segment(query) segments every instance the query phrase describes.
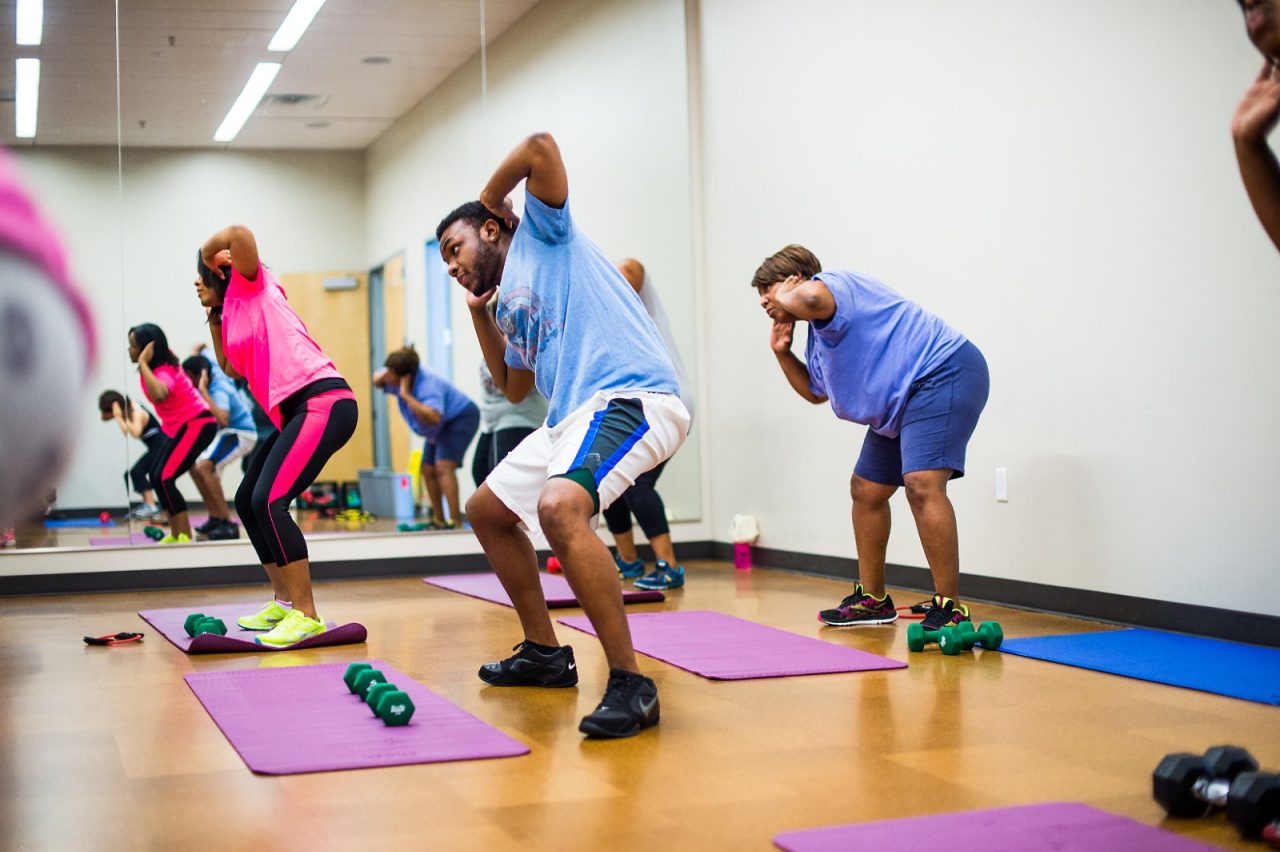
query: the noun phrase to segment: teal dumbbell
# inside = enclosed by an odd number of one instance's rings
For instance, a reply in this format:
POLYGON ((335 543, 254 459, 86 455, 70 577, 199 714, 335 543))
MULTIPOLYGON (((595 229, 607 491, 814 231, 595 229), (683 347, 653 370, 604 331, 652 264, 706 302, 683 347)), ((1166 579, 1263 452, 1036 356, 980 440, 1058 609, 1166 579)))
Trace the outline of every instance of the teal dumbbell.
POLYGON ((379 698, 386 693, 395 691, 399 688, 394 684, 389 682, 381 682, 370 687, 364 697, 365 702, 376 715, 376 709, 379 698))
POLYGON ((371 664, 366 662, 353 662, 347 668, 343 676, 343 680, 350 692, 355 693, 355 678, 362 672, 373 668, 371 664))
POLYGON ((907 643, 910 651, 917 652, 923 651, 928 644, 942 644, 945 636, 959 630, 972 629, 972 625, 968 622, 962 622, 957 626, 946 626, 938 630, 927 630, 919 623, 913 623, 908 626, 907 635, 907 643))
POLYGON ((403 691, 394 688, 391 690, 381 691, 373 709, 374 715, 381 719, 387 726, 401 726, 407 724, 414 714, 415 707, 409 696, 403 691))
POLYGON ((978 645, 986 649, 993 650, 999 647, 1003 639, 1003 633, 1000 624, 992 621, 983 623, 975 629, 971 623, 963 621, 959 627, 968 629, 957 629, 952 635, 940 637, 939 644, 941 651, 946 655, 957 655, 978 645))
POLYGON ((353 689, 354 693, 364 699, 367 695, 369 689, 378 684, 387 682, 387 677, 379 670, 370 668, 362 671, 357 674, 353 682, 353 689))
POLYGON ((205 633, 214 633, 218 635, 226 635, 227 629, 223 620, 205 615, 201 613, 192 613, 184 621, 184 628, 188 635, 193 637, 205 633))

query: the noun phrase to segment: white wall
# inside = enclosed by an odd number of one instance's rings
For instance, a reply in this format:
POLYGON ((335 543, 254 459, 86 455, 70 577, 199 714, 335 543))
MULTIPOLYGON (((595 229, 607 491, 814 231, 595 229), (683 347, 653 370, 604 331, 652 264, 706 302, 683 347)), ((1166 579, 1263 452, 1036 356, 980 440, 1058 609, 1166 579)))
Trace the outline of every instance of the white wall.
MULTIPOLYGON (((360 153, 125 150, 122 196, 118 187, 116 150, 47 147, 15 150, 20 166, 49 217, 67 241, 73 271, 92 299, 100 347, 100 364, 90 384, 93 398, 86 401, 79 448, 58 494, 60 508, 123 504, 123 472, 144 447, 137 441, 125 442, 114 425, 98 422, 95 396, 109 386, 141 399, 136 369, 127 359, 126 328, 142 322, 154 322, 164 328, 174 350, 183 357, 196 340, 207 340, 207 327, 193 290, 196 248, 219 227, 239 221, 254 229, 264 260, 282 273, 358 269, 364 267, 364 163, 360 153)), ((223 485, 229 494, 238 482, 238 470, 229 470, 223 485)), ((189 499, 198 495, 185 477, 179 484, 189 499)))
MULTIPOLYGON (((1256 224, 1236 173, 1228 129, 1233 107, 1260 65, 1232 3, 1090 0, 1061 4, 992 0, 902 3, 734 0, 701 0, 706 299, 715 306, 707 327, 713 536, 724 541, 732 512, 756 513, 768 547, 853 557, 846 484, 864 432, 791 393, 766 345, 769 325, 748 285, 759 260, 790 241, 808 244, 828 268, 854 268, 874 275, 947 319, 983 349, 992 370, 992 395, 968 454, 969 475, 951 488, 961 528, 962 570, 985 575, 1264 613, 1276 589, 1280 409, 1271 368, 1280 356, 1280 279, 1276 253, 1256 224), (1010 503, 994 501, 994 468, 1008 467, 1010 503)), ((906 501, 896 500, 890 561, 925 566, 906 501)))
MULTIPOLYGON (((555 135, 567 164, 574 217, 584 231, 612 257, 638 256, 646 265, 667 309, 687 367, 695 369, 687 89, 685 71, 684 7, 680 0, 544 0, 495 41, 488 50, 488 99, 484 103, 478 60, 465 66, 373 145, 368 157, 368 246, 371 265, 403 251, 406 256, 408 334, 420 350, 425 348, 424 246, 442 217, 459 204, 475 198, 502 157, 528 133, 545 129, 555 135)), ((680 519, 702 516, 696 440, 692 438, 663 474, 661 489, 669 512, 680 519)), ((460 290, 452 296, 455 381, 467 393, 477 393, 480 354, 460 290)))

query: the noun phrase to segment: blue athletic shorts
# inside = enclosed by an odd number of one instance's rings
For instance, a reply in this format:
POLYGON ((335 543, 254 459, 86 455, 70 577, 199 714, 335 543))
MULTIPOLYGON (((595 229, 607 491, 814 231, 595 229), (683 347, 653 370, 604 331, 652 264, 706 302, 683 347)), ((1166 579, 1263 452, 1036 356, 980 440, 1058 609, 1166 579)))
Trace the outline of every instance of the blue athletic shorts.
POLYGON ((990 383, 988 367, 980 350, 970 342, 966 343, 934 371, 912 384, 898 438, 887 438, 868 429, 854 472, 859 477, 879 484, 903 486, 903 474, 919 471, 951 469, 953 478, 963 477, 966 449, 989 395, 990 383))
POLYGON ((459 415, 445 422, 435 442, 427 442, 424 447, 423 462, 427 464, 433 464, 440 460, 448 460, 460 465, 467 449, 478 431, 480 422, 479 408, 472 404, 459 415))

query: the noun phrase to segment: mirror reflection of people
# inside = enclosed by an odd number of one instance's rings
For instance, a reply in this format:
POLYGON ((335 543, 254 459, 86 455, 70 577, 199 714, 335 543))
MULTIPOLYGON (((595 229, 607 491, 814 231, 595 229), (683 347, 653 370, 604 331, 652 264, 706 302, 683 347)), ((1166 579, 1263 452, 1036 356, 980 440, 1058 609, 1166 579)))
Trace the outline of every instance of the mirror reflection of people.
MULTIPOLYGON (((668 462, 664 461, 652 469, 641 474, 628 489, 603 512, 604 519, 616 545, 615 563, 622 579, 635 579, 636 588, 648 590, 665 590, 683 586, 686 573, 676 560, 664 503, 655 485, 668 462), (632 522, 633 516, 645 534, 657 558, 654 570, 646 575, 644 562, 640 559, 635 543, 632 522)), ((671 332, 664 308, 643 264, 632 257, 618 263, 618 269, 636 293, 661 334, 679 381, 681 398, 693 419, 694 407, 691 385, 671 332)))
POLYGON ((306 541, 288 510, 293 500, 316 479, 326 462, 352 437, 358 420, 357 404, 350 387, 289 304, 284 291, 274 274, 260 260, 256 238, 248 228, 234 224, 217 232, 206 241, 198 252, 196 293, 208 316, 215 356, 224 373, 233 379, 245 378, 251 394, 259 401, 279 431, 262 442, 248 467, 234 500, 238 517, 273 587, 273 598, 256 613, 237 619, 243 629, 265 631, 255 642, 283 648, 324 632, 327 626, 315 607, 306 541))
POLYGON ((578 676, 571 647, 560 646, 543 597, 534 547, 520 523, 546 536, 602 645, 611 670, 603 700, 578 726, 589 737, 626 737, 660 721, 657 685, 639 671, 622 603, 620 582, 609 550, 594 531, 599 512, 616 500, 631 482, 672 455, 684 440, 690 417, 679 397, 675 370, 654 324, 611 261, 575 224, 568 207, 568 179, 558 146, 548 133, 525 139, 496 169, 477 200, 448 213, 437 229, 441 253, 452 277, 467 291, 467 302, 483 354, 496 386, 512 401, 521 401, 535 385, 549 401, 547 421, 502 460, 468 501, 467 516, 519 616, 524 636, 512 657, 481 667, 479 678, 495 686, 572 687, 578 676), (519 222, 506 195, 525 182, 524 220, 519 222), (496 319, 485 306, 500 284, 496 319))
POLYGON ((166 441, 159 420, 151 410, 140 404, 135 405, 132 400, 115 390, 107 390, 100 395, 98 405, 102 422, 114 421, 122 433, 137 439, 147 448, 125 474, 125 480, 143 500, 142 506, 130 511, 130 517, 139 520, 151 520, 160 514, 150 476, 157 455, 166 441))
POLYGON ((1280 119, 1280 7, 1275 0, 1237 0, 1245 17, 1247 36, 1264 59, 1263 67, 1238 105, 1232 121, 1232 133, 1239 169, 1250 201, 1265 231, 1275 246, 1280 250, 1280 163, 1267 139, 1280 119))
POLYGON ((412 431, 424 439, 420 476, 431 505, 433 527, 441 529, 458 529, 462 520, 457 474, 457 469, 479 428, 480 412, 475 403, 442 376, 421 365, 418 353, 411 345, 389 353, 385 361, 385 366, 373 375, 373 385, 397 399, 399 410, 412 431))
POLYGON ((966 606, 959 601, 959 550, 956 517, 946 490, 949 480, 963 476, 966 449, 988 397, 990 380, 986 361, 975 345, 940 319, 873 278, 849 271, 824 271, 814 253, 799 245, 789 245, 765 260, 751 279, 761 306, 772 321, 770 345, 787 380, 797 394, 815 405, 829 401, 837 418, 869 426, 851 479, 852 517, 859 576, 853 591, 836 607, 819 613, 820 622, 839 627, 886 624, 897 620, 897 611, 885 589, 884 568, 891 521, 889 500, 899 487, 904 487, 936 590, 922 625, 930 630, 971 620, 966 606), (794 324, 809 322, 805 359, 792 353, 794 324))
POLYGON ((212 442, 193 465, 191 474, 208 508, 208 520, 194 529, 211 540, 231 540, 240 538, 239 526, 231 520, 221 481, 222 474, 227 466, 250 453, 257 444, 258 434, 250 409, 231 380, 226 375, 202 344, 198 353, 184 360, 183 368, 217 421, 219 429, 212 442))
POLYGON ((177 478, 190 470, 196 459, 212 441, 217 429, 216 421, 170 348, 164 331, 154 324, 146 323, 131 328, 128 333, 130 360, 137 363, 144 395, 154 405, 167 441, 157 455, 150 477, 161 506, 168 516, 170 533, 161 539, 161 544, 185 543, 191 541, 192 533, 186 500, 176 486, 177 478))

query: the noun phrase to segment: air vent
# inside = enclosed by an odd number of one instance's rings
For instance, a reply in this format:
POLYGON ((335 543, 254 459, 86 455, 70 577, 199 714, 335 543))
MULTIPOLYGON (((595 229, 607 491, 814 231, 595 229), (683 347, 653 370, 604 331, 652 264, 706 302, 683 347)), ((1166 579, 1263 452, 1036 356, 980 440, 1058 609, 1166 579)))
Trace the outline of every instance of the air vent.
POLYGON ((270 107, 289 108, 306 108, 317 109, 327 102, 328 96, 308 94, 268 94, 262 100, 263 105, 270 107))

